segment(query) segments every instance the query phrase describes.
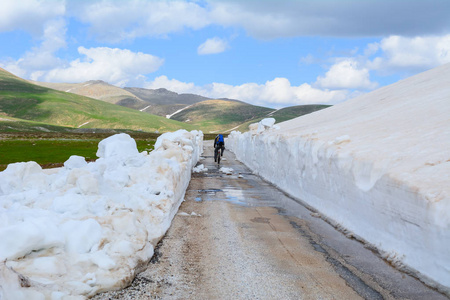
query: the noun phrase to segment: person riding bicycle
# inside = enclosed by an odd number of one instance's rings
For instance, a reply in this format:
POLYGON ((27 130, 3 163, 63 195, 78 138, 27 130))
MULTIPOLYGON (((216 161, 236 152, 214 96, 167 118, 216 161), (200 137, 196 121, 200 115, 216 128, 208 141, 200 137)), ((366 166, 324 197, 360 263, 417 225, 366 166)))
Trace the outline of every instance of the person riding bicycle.
POLYGON ((225 149, 224 138, 222 134, 218 134, 215 138, 214 143, 214 158, 216 163, 217 161, 217 155, 220 148, 221 150, 221 156, 223 156, 223 153, 225 149))

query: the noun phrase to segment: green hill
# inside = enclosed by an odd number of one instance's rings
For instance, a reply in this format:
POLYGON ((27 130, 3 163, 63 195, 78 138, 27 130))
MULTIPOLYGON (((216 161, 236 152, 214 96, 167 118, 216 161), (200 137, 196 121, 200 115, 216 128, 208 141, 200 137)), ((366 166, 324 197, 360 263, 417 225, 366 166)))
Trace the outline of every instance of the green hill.
POLYGON ((182 128, 189 130, 194 129, 193 125, 180 123, 176 121, 101 101, 78 95, 55 90, 29 83, 0 68, 0 121, 8 117, 52 125, 76 128, 95 128, 124 129, 148 131, 173 131, 182 128))
POLYGON ((170 118, 173 119, 190 124, 200 128, 206 132, 225 131, 231 129, 244 123, 258 118, 262 118, 270 113, 274 111, 274 109, 247 104, 243 102, 226 100, 208 100, 194 104, 174 115, 170 118))
POLYGON ((275 118, 277 124, 279 123, 311 113, 331 106, 329 105, 301 105, 297 106, 293 106, 284 108, 278 110, 274 110, 270 113, 264 116, 265 117, 256 118, 250 121, 241 124, 238 128, 234 129, 243 132, 248 131, 248 126, 253 123, 259 122, 264 118, 275 118))
POLYGON ((264 118, 273 117, 279 123, 291 119, 319 110, 329 107, 329 105, 305 105, 288 107, 277 110, 269 108, 251 105, 240 101, 222 100, 207 100, 192 105, 176 114, 171 117, 172 119, 191 124, 202 129, 204 132, 215 132, 220 131, 225 132, 229 132, 233 130, 238 130, 242 132, 247 131, 250 124, 258 122, 264 118))
POLYGON ((297 106, 293 106, 284 108, 277 110, 268 116, 275 118, 277 123, 278 123, 292 119, 297 117, 317 111, 332 106, 330 105, 301 105, 297 106))

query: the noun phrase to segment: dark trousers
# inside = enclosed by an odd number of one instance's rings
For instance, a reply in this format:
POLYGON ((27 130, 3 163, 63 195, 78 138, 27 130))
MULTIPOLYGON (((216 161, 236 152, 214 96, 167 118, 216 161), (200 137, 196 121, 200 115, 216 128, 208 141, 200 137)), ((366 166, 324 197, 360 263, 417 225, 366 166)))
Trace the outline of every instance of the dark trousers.
POLYGON ((220 142, 215 145, 214 156, 214 157, 216 161, 219 149, 221 149, 221 156, 223 156, 223 153, 225 149, 224 145, 225 144, 220 142))

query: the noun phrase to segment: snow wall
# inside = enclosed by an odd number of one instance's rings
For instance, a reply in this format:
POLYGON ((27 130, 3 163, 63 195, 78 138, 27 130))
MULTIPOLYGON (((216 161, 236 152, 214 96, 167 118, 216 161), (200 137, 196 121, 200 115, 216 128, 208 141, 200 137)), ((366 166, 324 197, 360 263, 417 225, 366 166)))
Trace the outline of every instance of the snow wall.
POLYGON ((285 191, 318 211, 335 225, 375 246, 386 259, 400 268, 411 271, 428 284, 436 286, 449 295, 450 283, 450 63, 329 108, 272 126, 274 120, 266 119, 258 125, 251 126, 251 131, 246 133, 232 132, 225 144, 236 156, 256 173, 285 191))
POLYGON ((100 142, 97 154, 98 160, 88 164, 83 157, 71 156, 60 169, 44 170, 35 162, 10 164, 0 175, 0 299, 8 300, 27 299, 84 299, 101 291, 123 288, 131 282, 139 268, 146 265, 154 253, 154 247, 167 230, 182 201, 191 177, 191 171, 197 162, 203 149, 203 132, 181 130, 176 132, 163 134, 157 140, 154 151, 139 153, 134 140, 127 134, 114 135, 100 142))

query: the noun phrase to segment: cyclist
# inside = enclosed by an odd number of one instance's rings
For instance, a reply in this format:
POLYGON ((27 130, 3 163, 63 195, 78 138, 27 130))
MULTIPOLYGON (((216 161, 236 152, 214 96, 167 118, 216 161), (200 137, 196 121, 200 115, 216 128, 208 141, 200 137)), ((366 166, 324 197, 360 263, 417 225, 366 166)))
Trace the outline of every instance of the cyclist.
POLYGON ((217 155, 220 148, 221 150, 221 156, 223 156, 223 153, 225 149, 224 139, 222 134, 218 134, 215 138, 214 143, 214 158, 216 163, 217 161, 217 155))

